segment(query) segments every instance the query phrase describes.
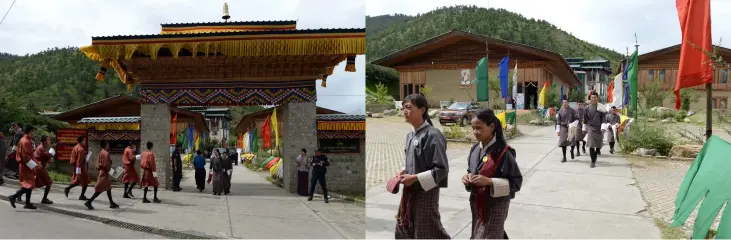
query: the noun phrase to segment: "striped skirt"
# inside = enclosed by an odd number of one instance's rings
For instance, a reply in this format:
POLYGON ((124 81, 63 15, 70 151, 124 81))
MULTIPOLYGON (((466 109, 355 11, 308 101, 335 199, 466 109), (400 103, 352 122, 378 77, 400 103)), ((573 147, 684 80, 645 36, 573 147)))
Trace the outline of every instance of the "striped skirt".
POLYGON ((487 202, 487 206, 484 211, 483 215, 485 219, 481 223, 477 218, 477 214, 473 203, 471 200, 470 203, 472 214, 472 232, 471 239, 507 239, 507 235, 505 231, 504 226, 509 211, 510 197, 505 197, 493 198, 488 195, 487 202))
MULTIPOLYGON (((403 194, 408 194, 408 210, 411 217, 409 221, 403 224, 397 220, 395 231, 395 239, 450 239, 450 237, 442 225, 439 210, 439 188, 435 188, 425 192, 419 187, 404 188, 403 194)), ((401 212, 401 206, 398 211, 401 212)))

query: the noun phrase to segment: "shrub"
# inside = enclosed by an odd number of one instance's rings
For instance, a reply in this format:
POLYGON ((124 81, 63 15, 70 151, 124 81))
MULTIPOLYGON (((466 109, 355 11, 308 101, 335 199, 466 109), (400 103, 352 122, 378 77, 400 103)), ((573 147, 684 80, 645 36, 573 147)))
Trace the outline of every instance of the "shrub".
POLYGON ((620 134, 620 143, 621 151, 625 153, 630 153, 639 148, 651 149, 655 149, 662 155, 666 156, 669 152, 673 145, 672 136, 669 135, 665 128, 658 124, 635 121, 630 128, 631 130, 629 140, 625 139, 625 134, 620 134))
POLYGON ((684 120, 687 116, 687 111, 683 110, 681 110, 676 113, 675 118, 678 122, 683 122, 684 120))
POLYGON ((453 124, 455 125, 450 126, 447 128, 445 128, 444 134, 447 139, 453 139, 460 140, 465 138, 465 136, 466 132, 457 124, 453 124))

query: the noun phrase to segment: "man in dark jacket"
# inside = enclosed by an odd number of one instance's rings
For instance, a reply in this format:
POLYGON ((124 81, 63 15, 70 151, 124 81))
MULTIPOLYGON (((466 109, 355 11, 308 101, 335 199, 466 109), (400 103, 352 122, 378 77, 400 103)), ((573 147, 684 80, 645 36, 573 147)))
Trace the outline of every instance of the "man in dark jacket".
POLYGON ((173 175, 172 190, 177 192, 183 189, 180 187, 180 183, 182 179, 182 163, 181 152, 182 152, 181 148, 181 144, 176 144, 174 152, 172 154, 171 161, 172 159, 173 175))
POLYGON ((324 197, 325 204, 329 202, 328 198, 328 194, 326 182, 326 176, 327 168, 330 164, 327 157, 321 153, 320 149, 316 149, 315 154, 311 162, 312 170, 312 175, 310 183, 310 189, 309 194, 308 201, 312 201, 316 185, 319 181, 324 197))

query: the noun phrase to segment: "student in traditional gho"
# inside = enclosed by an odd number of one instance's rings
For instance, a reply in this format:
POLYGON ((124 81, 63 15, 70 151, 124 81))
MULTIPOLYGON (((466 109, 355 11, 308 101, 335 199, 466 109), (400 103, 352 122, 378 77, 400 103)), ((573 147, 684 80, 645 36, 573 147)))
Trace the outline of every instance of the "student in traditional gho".
POLYGON ((92 202, 103 192, 106 192, 110 204, 110 208, 114 209, 120 207, 113 200, 111 190, 111 181, 110 177, 111 163, 110 155, 108 151, 109 147, 109 143, 106 141, 101 141, 101 149, 102 149, 98 155, 97 162, 98 177, 96 183, 95 188, 95 192, 90 199, 86 201, 84 205, 90 210, 93 210, 92 202))
POLYGON ((17 198, 18 198, 25 193, 25 209, 37 209, 30 201, 32 191, 36 186, 36 172, 37 168, 41 168, 42 166, 39 161, 33 159, 34 149, 34 143, 33 138, 35 135, 36 130, 33 126, 27 125, 24 130, 24 136, 18 141, 16 158, 19 164, 19 182, 22 188, 14 194, 8 197, 10 203, 13 208, 16 208, 15 203, 17 198))
POLYGON ((37 160, 42 166, 36 168, 36 187, 39 188, 45 187, 44 192, 43 198, 41 201, 42 204, 53 204, 53 201, 49 200, 48 197, 53 182, 45 168, 49 162, 51 162, 53 157, 55 153, 49 152, 51 145, 49 136, 41 136, 41 143, 35 150, 33 155, 35 160, 37 160))
POLYGON ((433 126, 428 115, 428 102, 424 96, 417 94, 412 94, 403 99, 403 109, 405 120, 414 128, 407 136, 405 150, 405 168, 398 173, 403 185, 401 204, 400 204, 395 232, 395 239, 449 239, 450 237, 442 225, 439 209, 440 188, 446 188, 448 180, 448 159, 446 153, 446 139, 438 129, 433 126))
POLYGON ((598 94, 595 92, 591 92, 589 96, 590 103, 586 109, 586 113, 584 117, 584 121, 583 130, 588 134, 587 141, 587 146, 589 147, 590 153, 591 162, 590 167, 594 169, 599 149, 603 143, 603 136, 601 126, 604 122, 604 119, 606 111, 605 109, 601 109, 598 105, 598 94))
POLYGON ((610 111, 606 113, 605 119, 605 123, 609 125, 606 131, 607 139, 608 142, 610 147, 610 154, 614 154, 615 150, 614 151, 615 142, 617 135, 614 130, 619 129, 618 128, 620 121, 620 117, 616 110, 616 106, 612 106, 610 111))
POLYGON ((233 163, 230 159, 231 157, 232 156, 228 154, 227 150, 223 155, 223 168, 224 172, 223 181, 224 194, 227 195, 230 193, 231 183, 232 173, 233 167, 233 163))
POLYGON ((71 181, 71 185, 70 185, 64 189, 64 193, 67 199, 71 189, 77 186, 82 186, 82 191, 78 199, 85 201, 89 199, 85 195, 87 188, 90 183, 90 178, 88 174, 88 166, 87 162, 89 161, 91 156, 91 152, 86 150, 88 146, 86 137, 80 135, 77 139, 78 144, 73 148, 70 157, 70 161, 71 165, 75 166, 75 170, 72 174, 71 181))
POLYGON ((581 153, 586 154, 586 141, 583 140, 586 134, 582 129, 583 129, 585 114, 586 114, 585 103, 583 102, 578 102, 577 110, 576 110, 579 122, 578 123, 577 131, 572 144, 571 148, 572 152, 576 149, 576 155, 577 157, 581 155, 581 153))
MULTIPOLYGON (((563 100, 561 109, 558 112, 556 120, 556 131, 558 138, 559 136, 558 146, 561 147, 563 156, 561 162, 567 162, 566 155, 567 147, 572 145, 573 139, 569 139, 569 124, 578 124, 578 113, 574 109, 570 108, 568 104, 568 100, 563 100)), ((573 146, 572 148, 571 155, 571 159, 575 159, 574 158, 573 146)))
POLYGON ((134 141, 129 141, 128 145, 125 149, 122 158, 124 168, 124 172, 122 177, 122 181, 124 184, 124 191, 123 198, 133 198, 132 190, 139 181, 139 176, 137 172, 135 164, 137 160, 135 153, 136 153, 136 146, 134 141))
POLYGON ((516 151, 506 143, 502 130, 501 124, 492 110, 487 109, 480 112, 473 118, 471 123, 475 137, 479 142, 473 146, 468 157, 468 166, 467 173, 462 178, 462 182, 470 193, 470 204, 472 212, 472 234, 471 239, 508 239, 504 226, 508 213, 510 201, 520 189, 522 184, 522 175, 516 161, 516 151))
POLYGON ((153 147, 153 142, 147 142, 146 144, 147 150, 142 154, 141 159, 141 163, 140 165, 143 172, 142 178, 141 185, 144 188, 143 203, 150 203, 147 197, 148 189, 149 187, 153 187, 154 195, 153 201, 156 203, 162 202, 159 200, 157 195, 159 182, 157 177, 155 155, 151 150, 153 147))

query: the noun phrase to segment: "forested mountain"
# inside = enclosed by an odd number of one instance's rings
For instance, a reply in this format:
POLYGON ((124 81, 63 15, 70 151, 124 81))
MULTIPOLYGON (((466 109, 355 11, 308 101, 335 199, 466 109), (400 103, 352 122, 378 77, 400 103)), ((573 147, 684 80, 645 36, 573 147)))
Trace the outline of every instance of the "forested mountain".
MULTIPOLYGON (((550 23, 543 20, 529 19, 519 14, 502 9, 489 9, 473 6, 454 6, 452 7, 442 7, 430 12, 411 17, 403 15, 388 15, 368 17, 366 22, 367 38, 367 58, 369 62, 398 50, 434 37, 454 29, 485 35, 495 38, 523 44, 559 53, 566 57, 583 57, 587 59, 607 59, 612 61, 614 66, 622 57, 621 53, 578 39, 569 33, 550 23)), ((369 76, 367 80, 369 86, 373 86, 375 79, 369 76)), ((378 69, 372 67, 373 72, 378 69)), ((386 83, 390 85, 395 83, 386 83)))

